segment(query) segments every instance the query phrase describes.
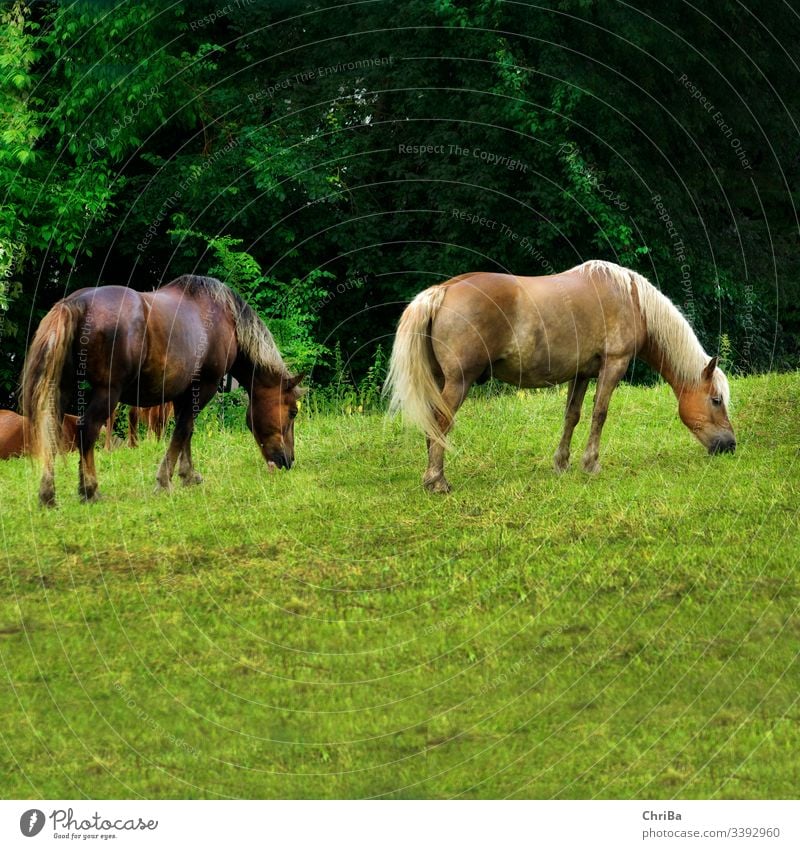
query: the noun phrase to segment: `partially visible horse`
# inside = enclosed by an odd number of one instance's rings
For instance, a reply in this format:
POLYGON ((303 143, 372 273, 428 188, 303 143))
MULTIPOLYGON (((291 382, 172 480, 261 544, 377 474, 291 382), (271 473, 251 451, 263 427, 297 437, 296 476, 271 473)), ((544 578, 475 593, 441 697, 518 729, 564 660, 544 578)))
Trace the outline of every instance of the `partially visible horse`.
MULTIPOLYGON (((174 413, 172 401, 149 407, 138 407, 132 406, 128 408, 128 443, 130 447, 137 447, 139 436, 138 429, 140 420, 144 422, 146 435, 152 432, 160 442, 167 426, 174 413)), ((116 412, 105 422, 105 450, 112 450, 114 443, 114 422, 116 418, 116 412)))
MULTIPOLYGON (((9 458, 26 456, 31 453, 31 445, 30 424, 27 418, 11 410, 0 410, 0 459, 4 460, 9 458)), ((60 450, 66 452, 77 450, 77 432, 78 420, 76 416, 65 415, 62 422, 60 450)))
POLYGON ((473 383, 492 377, 520 387, 544 387, 569 382, 563 434, 554 459, 557 472, 568 468, 571 439, 590 379, 597 378, 591 429, 582 462, 585 472, 598 472, 599 443, 611 394, 636 356, 658 371, 671 386, 677 398, 682 421, 710 453, 732 452, 737 444, 728 418, 729 392, 727 378, 717 366, 717 357, 708 357, 681 312, 643 276, 613 263, 591 260, 563 273, 541 277, 521 277, 490 273, 465 274, 423 291, 408 305, 400 320, 386 382, 393 412, 400 410, 427 435, 428 465, 422 481, 431 492, 449 492, 450 486, 444 475, 444 454, 453 419, 473 383))
POLYGON ((150 407, 130 407, 129 412, 129 439, 134 447, 138 444, 138 425, 140 420, 144 423, 146 434, 153 433, 157 440, 161 439, 174 412, 172 402, 166 402, 150 407))
POLYGON ((135 406, 152 406, 172 401, 175 412, 175 427, 157 475, 157 488, 169 489, 176 464, 184 484, 199 483, 202 479, 192 466, 191 439, 196 417, 215 394, 221 377, 229 371, 250 394, 246 420, 269 467, 291 468, 294 458, 294 423, 301 376, 291 376, 267 327, 239 296, 215 278, 185 275, 152 292, 140 293, 126 287, 110 286, 79 290, 56 304, 43 319, 32 342, 23 374, 23 411, 30 416, 33 447, 45 465, 39 493, 42 505, 55 504, 54 461, 59 439, 57 429, 66 408, 79 412, 78 440, 80 448, 79 496, 89 502, 98 496, 93 447, 100 429, 120 402, 135 406))

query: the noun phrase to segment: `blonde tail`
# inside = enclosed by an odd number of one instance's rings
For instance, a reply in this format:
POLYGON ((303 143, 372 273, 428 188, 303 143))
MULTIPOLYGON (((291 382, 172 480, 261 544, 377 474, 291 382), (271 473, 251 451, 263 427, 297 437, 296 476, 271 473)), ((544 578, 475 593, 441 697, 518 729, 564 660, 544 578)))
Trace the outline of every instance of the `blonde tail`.
POLYGON ((434 286, 418 294, 405 310, 400 320, 391 355, 384 393, 390 395, 389 409, 391 413, 402 412, 405 420, 421 428, 429 438, 446 446, 446 438, 437 418, 437 414, 448 417, 452 414, 444 402, 433 371, 434 355, 430 338, 431 322, 441 307, 446 291, 445 286, 434 286))
POLYGON ((22 386, 23 414, 29 418, 32 454, 42 460, 50 468, 62 442, 63 402, 61 388, 62 374, 71 352, 76 327, 83 308, 59 301, 50 311, 42 321, 34 337, 23 369, 22 386))

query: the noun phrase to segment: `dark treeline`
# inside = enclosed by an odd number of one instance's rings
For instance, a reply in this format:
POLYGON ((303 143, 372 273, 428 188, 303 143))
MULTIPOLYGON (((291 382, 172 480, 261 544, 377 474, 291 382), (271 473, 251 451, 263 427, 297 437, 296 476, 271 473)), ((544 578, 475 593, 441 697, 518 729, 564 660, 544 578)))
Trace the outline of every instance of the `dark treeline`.
POLYGON ((356 377, 372 364, 379 344, 386 350, 402 303, 425 286, 470 269, 506 269, 519 274, 550 273, 592 257, 615 260, 647 275, 683 309, 704 342, 734 372, 796 367, 800 340, 797 192, 800 161, 797 124, 800 29, 796 12, 783 3, 719 2, 693 7, 677 0, 639 3, 575 0, 533 5, 497 0, 373 0, 356 3, 223 1, 212 3, 10 3, 2 10, 2 132, 0 136, 1 390, 14 391, 31 329, 56 299, 79 287, 118 283, 145 290, 185 272, 213 273, 241 291, 272 325, 282 345, 299 365, 316 364, 315 379, 324 383, 338 354, 356 377))

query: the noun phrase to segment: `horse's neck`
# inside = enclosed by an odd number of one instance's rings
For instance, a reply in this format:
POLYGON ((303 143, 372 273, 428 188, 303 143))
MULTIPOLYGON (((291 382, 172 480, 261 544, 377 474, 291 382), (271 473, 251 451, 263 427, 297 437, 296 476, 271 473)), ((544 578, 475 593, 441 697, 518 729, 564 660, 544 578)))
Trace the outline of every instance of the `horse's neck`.
POLYGON ((250 358, 240 351, 230 371, 231 375, 238 383, 249 391, 251 387, 256 386, 271 387, 277 385, 285 375, 255 365, 250 358))
POLYGON ((679 399, 684 389, 684 382, 678 376, 671 359, 649 335, 644 344, 638 353, 639 358, 643 360, 652 368, 659 373, 672 388, 675 394, 679 399))

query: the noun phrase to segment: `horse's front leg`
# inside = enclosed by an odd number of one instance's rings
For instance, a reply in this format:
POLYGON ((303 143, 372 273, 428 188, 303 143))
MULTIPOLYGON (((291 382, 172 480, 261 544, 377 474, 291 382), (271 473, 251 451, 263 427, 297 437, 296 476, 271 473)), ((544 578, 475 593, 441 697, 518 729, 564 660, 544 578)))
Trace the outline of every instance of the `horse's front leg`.
POLYGON ((164 490, 168 491, 172 489, 172 484, 171 480, 177 460, 184 450, 187 443, 191 438, 194 422, 194 416, 190 405, 182 405, 179 410, 176 402, 176 422, 174 430, 163 459, 158 470, 156 480, 157 484, 156 490, 164 490))
POLYGON ((201 484, 203 482, 203 478, 201 474, 194 469, 191 454, 191 441, 192 433, 190 433, 185 443, 179 459, 179 465, 178 472, 184 486, 201 484))
POLYGON ((578 375, 570 382, 569 387, 562 437, 554 457, 554 465, 557 472, 563 472, 569 467, 570 447, 574 430, 580 419, 582 405, 590 378, 578 375))
POLYGON ((582 465, 585 472, 596 473, 600 470, 598 459, 599 455, 599 445, 603 427, 606 420, 611 395, 625 373, 630 362, 630 357, 606 359, 601 368, 598 376, 593 411, 590 435, 582 460, 582 465))
MULTIPOLYGON (((428 491, 436 493, 447 493, 451 491, 451 487, 444 474, 444 462, 445 446, 440 442, 427 437, 428 459, 428 465, 423 477, 423 485, 428 491)), ((450 412, 446 415, 437 412, 437 421, 444 437, 451 430, 456 412, 462 404, 471 384, 463 380, 455 381, 448 380, 442 390, 442 400, 450 412)))
POLYGON ((175 427, 164 458, 159 468, 157 476, 157 489, 171 490, 171 480, 176 463, 180 459, 178 471, 184 485, 200 484, 204 478, 193 468, 191 453, 191 442, 196 417, 216 392, 216 382, 198 385, 194 384, 190 392, 174 402, 175 427))

